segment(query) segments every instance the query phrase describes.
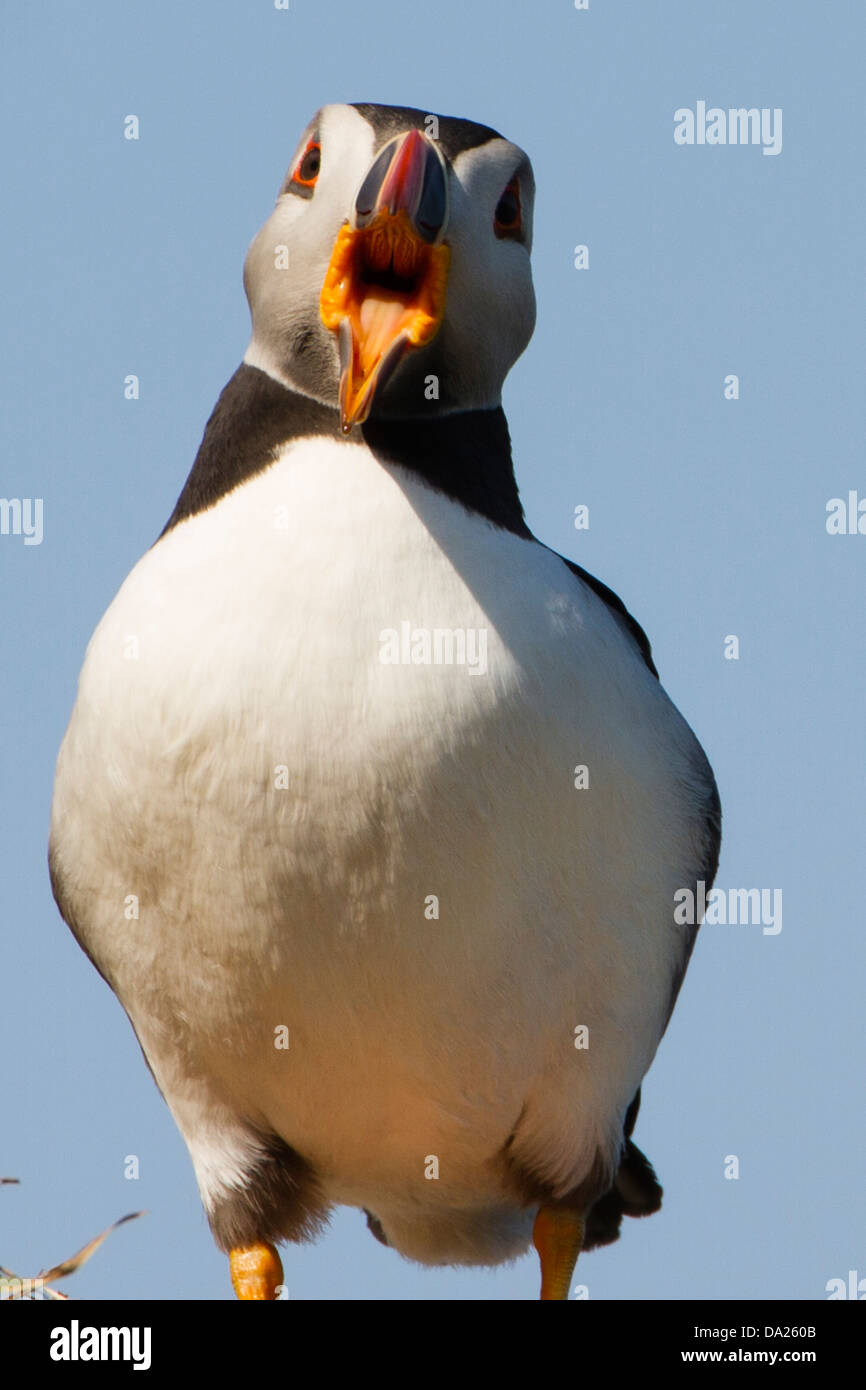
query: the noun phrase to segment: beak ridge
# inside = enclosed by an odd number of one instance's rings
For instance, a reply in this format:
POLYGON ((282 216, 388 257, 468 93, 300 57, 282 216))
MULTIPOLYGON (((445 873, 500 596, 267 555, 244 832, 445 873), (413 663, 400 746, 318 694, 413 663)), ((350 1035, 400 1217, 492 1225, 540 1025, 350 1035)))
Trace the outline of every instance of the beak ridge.
POLYGON ((394 216, 401 212, 405 213, 419 236, 429 244, 435 242, 444 230, 448 215, 447 182, 443 160, 434 143, 415 128, 388 144, 374 162, 358 193, 355 204, 355 226, 360 230, 384 212, 394 216))

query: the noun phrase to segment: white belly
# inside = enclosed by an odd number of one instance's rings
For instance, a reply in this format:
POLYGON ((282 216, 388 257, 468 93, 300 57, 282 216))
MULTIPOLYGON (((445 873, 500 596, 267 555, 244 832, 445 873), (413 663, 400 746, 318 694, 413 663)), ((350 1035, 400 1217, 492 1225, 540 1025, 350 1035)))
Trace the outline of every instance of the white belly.
POLYGON ((330 1199, 376 1209, 422 1202, 469 1206, 489 1197, 490 1163, 519 1122, 513 1154, 567 1190, 584 1177, 596 1151, 617 1152, 623 1113, 654 1056, 684 941, 673 921, 673 894, 696 869, 700 832, 689 786, 694 739, 604 605, 545 548, 500 531, 401 472, 384 469, 364 448, 323 440, 288 449, 276 465, 171 532, 133 570, 93 637, 58 768, 52 843, 82 940, 119 995, 192 1151, 204 1197, 227 1181, 247 1123, 275 1131, 313 1164, 330 1199), (486 673, 461 665, 383 663, 383 631, 459 629, 477 659, 486 639, 486 673), (575 765, 589 767, 589 790, 574 789, 575 765), (422 1180, 429 1155, 438 1158, 439 1180, 422 1180), (589 1049, 574 1048, 577 1026, 589 1027, 589 1049))

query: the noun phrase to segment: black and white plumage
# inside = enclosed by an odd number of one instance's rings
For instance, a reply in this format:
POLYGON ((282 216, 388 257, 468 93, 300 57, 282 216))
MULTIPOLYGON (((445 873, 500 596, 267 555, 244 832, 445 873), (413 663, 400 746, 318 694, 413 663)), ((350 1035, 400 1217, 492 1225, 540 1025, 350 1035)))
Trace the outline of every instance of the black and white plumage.
POLYGON ((334 1203, 364 1208, 374 1235, 421 1263, 495 1264, 525 1251, 540 1207, 581 1213, 585 1247, 615 1239, 621 1216, 656 1209, 661 1190, 631 1138, 641 1083, 668 1022, 695 932, 674 922, 674 891, 714 877, 720 805, 702 748, 659 684, 644 634, 610 590, 533 538, 522 515, 500 396, 503 378, 532 335, 535 310, 530 271, 533 183, 528 157, 487 127, 402 108, 325 106, 305 131, 274 212, 251 246, 244 275, 254 326, 248 353, 215 407, 187 484, 162 535, 130 574, 93 636, 57 768, 50 856, 55 897, 68 924, 121 1001, 191 1153, 204 1205, 218 1243, 230 1252, 313 1235, 334 1203), (408 622, 414 632, 485 633, 486 667, 382 662, 382 634, 408 622), (589 766, 590 790, 574 789, 574 764, 589 766), (577 1026, 589 1028, 589 1048, 574 1048, 577 1026))

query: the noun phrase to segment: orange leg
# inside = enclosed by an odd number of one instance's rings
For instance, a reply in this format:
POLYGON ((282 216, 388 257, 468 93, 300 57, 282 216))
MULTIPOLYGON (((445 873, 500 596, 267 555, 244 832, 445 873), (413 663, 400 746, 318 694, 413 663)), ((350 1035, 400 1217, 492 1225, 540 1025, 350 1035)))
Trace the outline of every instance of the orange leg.
POLYGON ((541 1261, 541 1300, 568 1300, 570 1281, 584 1238, 584 1216, 573 1209, 552 1205, 543 1205, 539 1210, 534 1224, 533 1241, 541 1261))
POLYGON ((274 1246, 265 1242, 233 1249, 229 1255, 231 1277, 234 1290, 239 1300, 274 1300, 276 1288, 283 1282, 283 1271, 279 1256, 274 1246))

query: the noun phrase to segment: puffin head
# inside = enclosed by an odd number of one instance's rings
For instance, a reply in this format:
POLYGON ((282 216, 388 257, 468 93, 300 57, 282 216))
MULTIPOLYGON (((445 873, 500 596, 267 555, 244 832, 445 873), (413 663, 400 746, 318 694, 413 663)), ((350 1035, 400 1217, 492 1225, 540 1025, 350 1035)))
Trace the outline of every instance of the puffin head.
POLYGON ((368 418, 408 418, 499 406, 504 376, 530 340, 536 316, 530 265, 534 180, 528 156, 487 126, 401 107, 333 104, 320 109, 303 132, 273 212, 249 248, 243 276, 254 328, 245 361, 307 396, 339 409, 344 432, 368 418))

